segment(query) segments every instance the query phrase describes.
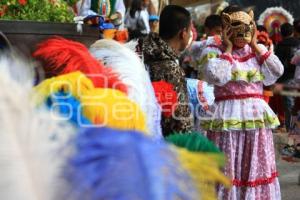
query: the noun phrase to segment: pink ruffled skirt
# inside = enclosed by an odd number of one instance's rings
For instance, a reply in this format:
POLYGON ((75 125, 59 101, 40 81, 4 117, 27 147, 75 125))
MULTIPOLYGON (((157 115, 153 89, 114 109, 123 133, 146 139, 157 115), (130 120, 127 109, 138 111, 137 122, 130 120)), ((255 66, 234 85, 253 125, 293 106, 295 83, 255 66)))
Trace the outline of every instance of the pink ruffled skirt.
POLYGON ((281 199, 280 188, 278 178, 278 173, 276 169, 275 157, 273 140, 272 129, 260 129, 253 131, 243 131, 221 132, 207 132, 207 136, 210 140, 214 141, 219 148, 227 155, 227 163, 224 170, 226 176, 227 176, 231 179, 233 187, 231 189, 227 189, 222 186, 218 186, 218 199, 231 200, 277 200, 281 199))

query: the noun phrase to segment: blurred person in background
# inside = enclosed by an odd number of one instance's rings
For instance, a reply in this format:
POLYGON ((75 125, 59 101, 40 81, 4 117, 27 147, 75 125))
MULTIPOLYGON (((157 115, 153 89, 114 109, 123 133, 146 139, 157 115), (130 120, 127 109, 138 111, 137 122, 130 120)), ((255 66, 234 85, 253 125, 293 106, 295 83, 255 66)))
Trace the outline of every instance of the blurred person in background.
POLYGON ((300 19, 296 19, 296 21, 295 19, 293 23, 294 31, 294 37, 298 38, 300 41, 300 19))
POLYGON ((121 25, 123 24, 125 16, 125 9, 126 11, 125 5, 123 0, 81 0, 76 3, 76 6, 77 12, 79 16, 98 15, 103 15, 106 17, 111 18, 118 21, 118 24, 121 25))
MULTIPOLYGON (((291 64, 292 57, 294 56, 295 52, 299 49, 300 45, 300 40, 295 37, 294 36, 294 26, 288 23, 284 23, 286 24, 282 24, 280 29, 281 31, 282 41, 278 43, 278 44, 275 49, 275 53, 278 57, 282 63, 284 67, 284 72, 282 76, 278 79, 277 83, 284 85, 291 85, 294 78, 296 66, 293 64, 291 64)), ((290 128, 291 116, 292 109, 294 105, 294 98, 289 96, 283 96, 282 98, 285 117, 285 127, 288 132, 290 128)))
POLYGON ((150 33, 149 16, 148 10, 147 9, 150 3, 150 0, 132 0, 131 6, 130 7, 127 11, 125 18, 125 26, 128 30, 129 34, 129 38, 132 39, 143 37, 150 33))
MULTIPOLYGON (((200 60, 200 56, 202 52, 206 45, 206 40, 201 40, 203 41, 193 41, 193 42, 190 48, 185 51, 182 55, 180 60, 182 64, 182 66, 185 70, 188 78, 196 78, 201 80, 203 79, 202 68, 202 61, 200 60)), ((216 15, 212 14, 214 15, 209 15, 206 19, 204 25, 205 34, 205 38, 216 36, 216 37, 220 37, 222 34, 222 21, 220 15, 216 15)))
POLYGON ((158 33, 159 31, 159 16, 155 15, 150 15, 149 19, 149 23, 151 32, 153 32, 158 33))

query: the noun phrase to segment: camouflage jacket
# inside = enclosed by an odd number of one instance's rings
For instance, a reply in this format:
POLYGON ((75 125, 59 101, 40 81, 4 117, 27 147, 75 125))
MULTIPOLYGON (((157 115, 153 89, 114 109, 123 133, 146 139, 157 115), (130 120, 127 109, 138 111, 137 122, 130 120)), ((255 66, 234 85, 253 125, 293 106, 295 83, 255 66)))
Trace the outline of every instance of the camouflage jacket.
POLYGON ((150 75, 151 81, 160 81, 162 80, 172 84, 178 96, 178 104, 172 117, 166 117, 162 116, 162 128, 164 136, 174 133, 186 133, 192 131, 193 123, 191 111, 189 105, 187 89, 184 70, 179 66, 178 57, 173 49, 163 40, 156 33, 152 33, 145 38, 139 40, 139 48, 141 52, 150 75))

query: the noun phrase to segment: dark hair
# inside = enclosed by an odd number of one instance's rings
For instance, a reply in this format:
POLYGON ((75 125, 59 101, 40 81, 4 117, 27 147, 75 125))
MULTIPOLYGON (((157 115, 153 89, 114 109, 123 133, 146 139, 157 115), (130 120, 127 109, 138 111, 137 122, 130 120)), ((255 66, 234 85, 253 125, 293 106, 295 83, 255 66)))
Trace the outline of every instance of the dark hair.
POLYGON ((163 39, 170 39, 172 38, 182 30, 189 27, 191 23, 191 16, 188 10, 180 6, 174 5, 167 5, 162 11, 160 16, 159 33, 160 37, 163 39))
POLYGON ((294 27, 289 23, 286 23, 282 24, 280 28, 281 34, 283 37, 287 37, 292 35, 294 30, 294 27))
POLYGON ((300 19, 298 19, 293 22, 294 30, 299 33, 300 33, 300 19))
POLYGON ((141 11, 142 9, 142 0, 132 0, 129 13, 131 17, 131 18, 135 18, 135 14, 137 11, 141 11))
POLYGON ((263 31, 264 32, 268 32, 266 28, 262 25, 257 25, 257 30, 261 32, 263 31))
POLYGON ((222 24, 221 16, 213 14, 214 15, 209 15, 205 20, 204 26, 208 28, 209 29, 210 29, 220 26, 221 28, 222 24))
POLYGON ((227 6, 221 13, 221 17, 223 13, 225 13, 229 14, 241 11, 246 11, 244 9, 237 5, 231 5, 227 6))

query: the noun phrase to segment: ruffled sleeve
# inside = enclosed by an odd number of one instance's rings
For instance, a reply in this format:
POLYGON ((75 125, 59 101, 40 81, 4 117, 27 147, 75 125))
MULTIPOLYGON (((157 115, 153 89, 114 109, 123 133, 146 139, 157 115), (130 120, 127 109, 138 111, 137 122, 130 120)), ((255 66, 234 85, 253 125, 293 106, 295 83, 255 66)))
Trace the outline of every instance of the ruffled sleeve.
POLYGON ((231 80, 232 57, 230 54, 223 54, 220 50, 215 47, 207 47, 207 48, 203 50, 202 59, 205 59, 204 66, 204 79, 210 84, 221 86, 225 84, 229 81, 231 80))
POLYGON ((274 84, 279 77, 283 74, 284 70, 284 68, 281 62, 278 57, 271 52, 267 50, 265 46, 263 45, 259 45, 259 46, 263 51, 262 55, 260 55, 258 56, 259 60, 259 64, 261 65, 261 73, 263 74, 264 78, 263 82, 266 86, 274 84))

